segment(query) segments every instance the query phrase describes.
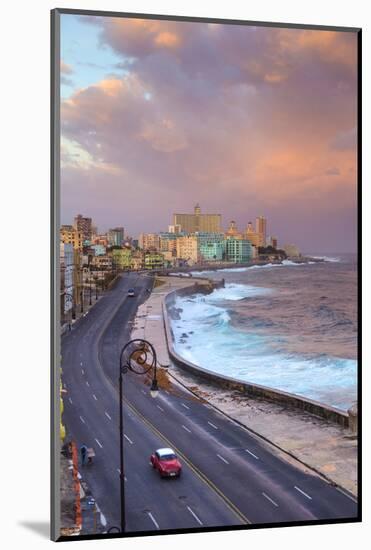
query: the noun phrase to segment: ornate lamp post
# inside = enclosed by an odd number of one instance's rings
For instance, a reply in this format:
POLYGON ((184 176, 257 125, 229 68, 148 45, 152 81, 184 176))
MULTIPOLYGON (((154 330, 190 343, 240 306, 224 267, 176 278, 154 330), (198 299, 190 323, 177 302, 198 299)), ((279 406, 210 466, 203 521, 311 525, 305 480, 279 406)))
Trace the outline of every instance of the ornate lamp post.
POLYGON ((141 339, 135 339, 130 341, 122 348, 120 356, 119 379, 119 398, 120 418, 119 422, 120 438, 120 485, 121 531, 123 534, 125 531, 125 486, 124 463, 124 442, 123 409, 123 375, 129 371, 139 375, 145 375, 152 371, 152 379, 150 393, 152 397, 156 397, 158 393, 157 370, 157 357, 154 347, 148 341, 141 339))

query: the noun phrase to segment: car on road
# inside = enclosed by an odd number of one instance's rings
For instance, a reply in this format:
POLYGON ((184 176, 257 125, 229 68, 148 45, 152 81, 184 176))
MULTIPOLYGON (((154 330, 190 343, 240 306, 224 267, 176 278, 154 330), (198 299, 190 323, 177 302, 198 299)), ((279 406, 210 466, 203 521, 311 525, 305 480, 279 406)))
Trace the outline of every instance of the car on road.
POLYGON ((181 473, 182 466, 175 452, 170 448, 159 448, 152 454, 150 459, 152 467, 159 472, 160 477, 179 477, 181 473))
POLYGON ((135 297, 135 292, 133 288, 129 288, 127 293, 128 297, 135 297))

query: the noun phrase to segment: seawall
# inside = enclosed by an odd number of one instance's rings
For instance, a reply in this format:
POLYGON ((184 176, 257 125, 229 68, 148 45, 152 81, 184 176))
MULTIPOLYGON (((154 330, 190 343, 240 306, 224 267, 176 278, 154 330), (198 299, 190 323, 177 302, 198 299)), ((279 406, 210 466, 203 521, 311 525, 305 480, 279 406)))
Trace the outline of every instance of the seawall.
POLYGON ((301 410, 320 417, 346 428, 350 427, 349 417, 348 413, 332 406, 301 396, 276 389, 241 380, 217 373, 199 366, 185 359, 177 353, 174 347, 174 335, 171 326, 170 318, 175 318, 176 314, 174 307, 175 300, 177 296, 188 296, 197 293, 210 293, 216 288, 212 281, 208 285, 197 283, 181 288, 167 294, 163 301, 163 318, 169 356, 177 366, 208 382, 225 389, 236 390, 251 397, 262 398, 281 405, 301 410))

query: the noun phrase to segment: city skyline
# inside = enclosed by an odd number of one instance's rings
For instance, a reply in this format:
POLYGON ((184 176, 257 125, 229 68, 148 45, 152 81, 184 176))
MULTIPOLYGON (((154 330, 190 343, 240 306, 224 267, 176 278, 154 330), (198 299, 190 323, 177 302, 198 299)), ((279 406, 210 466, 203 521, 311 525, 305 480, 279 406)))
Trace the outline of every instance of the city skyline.
POLYGON ((224 225, 233 219, 241 228, 252 217, 251 212, 264 213, 282 242, 291 242, 293 233, 298 246, 304 251, 333 252, 351 252, 356 250, 356 36, 346 32, 285 29, 160 21, 88 17, 62 16, 62 100, 61 111, 62 133, 62 223, 67 223, 77 211, 88 212, 102 231, 122 224, 130 235, 159 230, 174 211, 190 211, 197 200, 210 212, 223 210, 224 225))

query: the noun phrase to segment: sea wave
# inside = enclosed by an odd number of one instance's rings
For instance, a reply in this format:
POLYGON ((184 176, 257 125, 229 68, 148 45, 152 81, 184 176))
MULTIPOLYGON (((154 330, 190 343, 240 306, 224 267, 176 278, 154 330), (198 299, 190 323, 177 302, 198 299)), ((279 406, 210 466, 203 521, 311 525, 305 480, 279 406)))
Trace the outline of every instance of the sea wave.
MULTIPOLYGON (((356 383, 357 361, 320 353, 291 353, 285 350, 284 340, 281 335, 263 332, 257 328, 249 332, 241 330, 231 322, 234 311, 233 302, 252 299, 265 299, 265 295, 272 293, 272 289, 236 283, 227 283, 224 288, 216 289, 209 295, 198 294, 190 297, 177 297, 175 307, 181 312, 180 319, 172 321, 175 349, 184 358, 208 370, 238 379, 278 389, 320 401, 346 410, 356 398, 356 383)), ((321 310, 322 314, 331 317, 329 311, 321 310)))

